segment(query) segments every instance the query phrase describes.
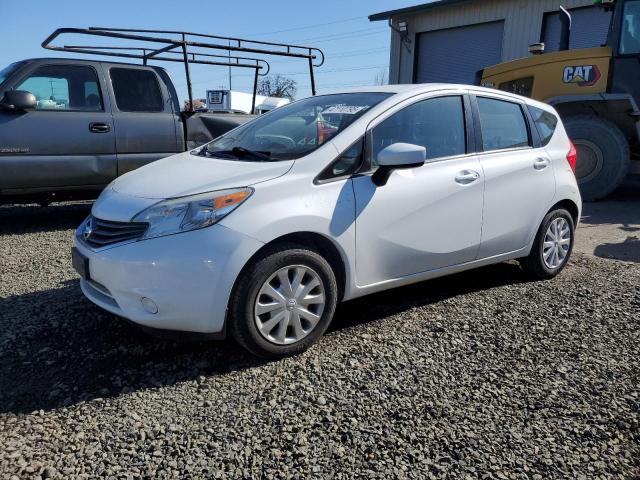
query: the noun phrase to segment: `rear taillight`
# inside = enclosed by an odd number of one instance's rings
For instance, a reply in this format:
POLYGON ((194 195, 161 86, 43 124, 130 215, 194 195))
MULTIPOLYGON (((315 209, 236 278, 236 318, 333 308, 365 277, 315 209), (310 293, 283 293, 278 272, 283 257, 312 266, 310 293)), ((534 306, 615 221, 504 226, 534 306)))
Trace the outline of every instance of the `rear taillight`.
POLYGON ((570 149, 566 157, 569 164, 574 174, 575 174, 576 170, 576 166, 578 157, 577 151, 575 145, 570 140, 570 149))

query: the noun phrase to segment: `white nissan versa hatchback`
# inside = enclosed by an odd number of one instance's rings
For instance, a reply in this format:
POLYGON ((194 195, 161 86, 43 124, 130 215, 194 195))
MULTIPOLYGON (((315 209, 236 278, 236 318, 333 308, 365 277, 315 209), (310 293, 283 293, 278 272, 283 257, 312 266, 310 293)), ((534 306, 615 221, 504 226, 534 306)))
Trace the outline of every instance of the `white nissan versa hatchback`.
POLYGON ((539 278, 554 278, 569 261, 582 203, 573 172, 577 155, 556 112, 550 106, 507 93, 462 85, 429 84, 378 87, 306 98, 254 119, 196 150, 168 157, 122 176, 105 189, 78 230, 72 257, 85 295, 98 306, 147 327, 220 337, 229 334, 255 355, 274 358, 299 353, 315 342, 329 326, 338 302, 395 287, 511 259, 519 259, 524 269, 539 278))

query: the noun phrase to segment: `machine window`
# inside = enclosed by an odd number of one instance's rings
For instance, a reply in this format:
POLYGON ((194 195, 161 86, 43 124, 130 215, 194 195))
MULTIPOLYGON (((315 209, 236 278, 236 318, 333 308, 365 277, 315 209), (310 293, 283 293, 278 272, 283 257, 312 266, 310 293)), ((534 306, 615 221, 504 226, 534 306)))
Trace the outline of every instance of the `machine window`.
POLYGON ((527 124, 522 110, 519 104, 500 100, 483 97, 478 97, 477 99, 483 142, 483 147, 484 151, 488 151, 526 147, 530 145, 527 124))
POLYGON ((103 107, 101 95, 96 72, 92 67, 86 66, 62 65, 50 65, 37 68, 29 77, 16 87, 16 90, 30 91, 36 98, 36 109, 43 110, 103 111, 103 107))
POLYGON ((640 0, 635 0, 633 1, 627 1, 624 6, 622 33, 621 37, 620 54, 640 54, 640 0))
POLYGON ((526 77, 501 83, 498 88, 500 90, 519 95, 528 97, 532 97, 533 86, 534 82, 534 77, 526 77))
POLYGON ((156 76, 152 71, 146 70, 123 68, 113 68, 109 70, 117 107, 120 111, 133 112, 159 112, 164 110, 164 103, 162 94, 156 76))
POLYGON ((529 105, 528 108, 541 139, 542 145, 545 146, 549 143, 556 129, 558 122, 558 118, 553 114, 545 110, 535 107, 529 105))
POLYGON ((445 96, 426 100, 413 104, 394 114, 372 129, 371 135, 372 157, 372 162, 375 167, 378 153, 387 146, 396 143, 409 143, 426 147, 427 161, 450 156, 462 155, 466 153, 466 133, 464 111, 462 97, 458 96, 445 96))

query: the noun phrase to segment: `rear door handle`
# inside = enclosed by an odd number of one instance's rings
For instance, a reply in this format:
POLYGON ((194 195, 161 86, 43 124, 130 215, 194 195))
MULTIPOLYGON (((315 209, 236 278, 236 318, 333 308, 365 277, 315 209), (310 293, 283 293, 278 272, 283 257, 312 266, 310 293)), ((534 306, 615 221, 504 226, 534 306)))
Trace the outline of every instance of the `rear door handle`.
POLYGON ((460 172, 455 178, 455 182, 462 185, 467 185, 472 183, 476 181, 480 178, 480 174, 478 172, 471 170, 464 170, 460 172))
POLYGON ((537 158, 534 162, 534 169, 538 170, 542 170, 546 168, 550 165, 550 160, 546 158, 537 158))
POLYGON ((89 124, 89 130, 94 133, 106 133, 110 131, 111 130, 111 126, 110 125, 106 123, 95 122, 89 124))

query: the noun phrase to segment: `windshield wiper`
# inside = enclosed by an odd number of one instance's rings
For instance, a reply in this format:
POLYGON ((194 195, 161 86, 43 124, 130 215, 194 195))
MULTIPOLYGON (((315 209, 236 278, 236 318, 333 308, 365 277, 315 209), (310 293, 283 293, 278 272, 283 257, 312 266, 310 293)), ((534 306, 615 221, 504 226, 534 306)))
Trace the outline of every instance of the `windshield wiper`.
POLYGON ((258 151, 252 150, 242 147, 237 146, 232 148, 231 152, 234 154, 246 155, 250 155, 265 161, 275 161, 279 159, 270 156, 270 152, 262 151, 258 151))
POLYGON ((256 151, 241 147, 234 147, 230 150, 209 150, 207 146, 206 146, 193 153, 202 156, 223 158, 226 159, 233 159, 235 160, 249 156, 262 161, 277 161, 281 159, 272 157, 269 152, 263 151, 256 151))

